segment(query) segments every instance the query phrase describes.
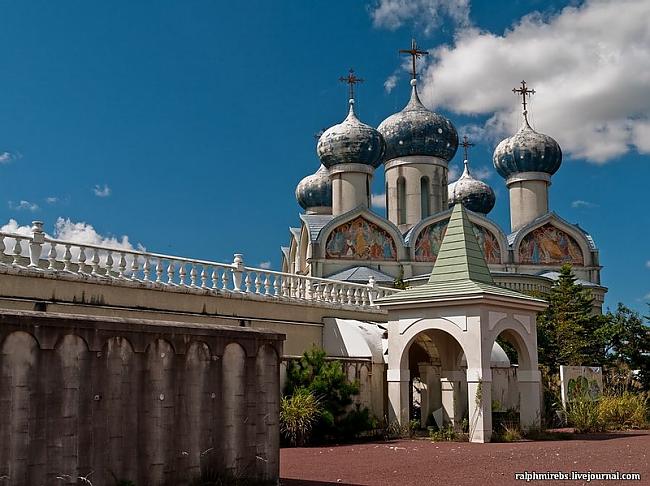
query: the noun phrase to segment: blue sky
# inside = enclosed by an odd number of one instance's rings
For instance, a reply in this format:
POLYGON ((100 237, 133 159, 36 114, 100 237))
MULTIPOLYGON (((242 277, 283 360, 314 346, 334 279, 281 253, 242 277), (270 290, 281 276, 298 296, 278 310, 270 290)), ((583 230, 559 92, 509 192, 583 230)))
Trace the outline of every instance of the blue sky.
MULTIPOLYGON (((562 167, 552 180, 550 207, 569 222, 577 222, 592 234, 601 251, 603 285, 609 286, 608 306, 620 301, 645 312, 650 293, 650 219, 647 187, 650 179, 650 56, 648 52, 650 13, 643 0, 631 1, 613 20, 610 1, 570 2, 520 1, 413 0, 404 7, 398 0, 245 2, 195 1, 0 1, 0 58, 3 64, 0 91, 0 221, 26 225, 33 219, 43 220, 51 234, 59 217, 59 234, 99 239, 114 237, 154 251, 229 262, 234 252, 243 252, 248 265, 268 262, 278 269, 281 246, 288 242, 288 226, 297 226, 299 209, 293 194, 298 180, 317 169, 314 133, 343 119, 346 109, 346 88, 336 80, 352 66, 365 81, 358 90, 357 112, 362 120, 375 126, 408 101, 408 77, 397 49, 408 47, 412 35, 433 54, 422 68, 422 94, 426 104, 452 119, 460 134, 471 133, 479 143, 471 153, 472 168, 497 190, 497 206, 490 216, 505 229, 509 228, 507 193, 503 182, 491 167, 491 153, 499 139, 516 129, 518 104, 510 91, 523 77, 538 91, 530 107, 535 128, 558 139, 566 153, 562 167)), ((375 175, 374 193, 383 191, 382 170, 375 175)), ((457 170, 462 160, 458 153, 451 165, 457 170)))

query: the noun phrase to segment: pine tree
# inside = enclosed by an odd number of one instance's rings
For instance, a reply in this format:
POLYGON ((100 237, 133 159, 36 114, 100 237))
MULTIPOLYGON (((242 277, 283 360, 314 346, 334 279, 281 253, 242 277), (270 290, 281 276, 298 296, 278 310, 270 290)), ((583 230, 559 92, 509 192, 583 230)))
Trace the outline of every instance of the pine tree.
POLYGON ((561 267, 559 277, 552 287, 548 297, 549 303, 548 309, 539 315, 537 327, 538 335, 539 359, 540 363, 546 365, 553 371, 557 371, 559 365, 600 365, 604 354, 602 338, 598 330, 603 323, 602 316, 595 315, 593 311, 593 298, 590 291, 584 288, 576 282, 576 278, 572 273, 572 267, 568 264, 561 267))

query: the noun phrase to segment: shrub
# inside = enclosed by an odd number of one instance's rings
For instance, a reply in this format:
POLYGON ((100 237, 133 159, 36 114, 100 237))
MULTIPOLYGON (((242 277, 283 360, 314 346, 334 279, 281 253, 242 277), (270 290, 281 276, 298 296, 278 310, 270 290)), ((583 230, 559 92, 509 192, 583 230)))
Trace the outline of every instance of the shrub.
POLYGON ((500 439, 506 442, 514 442, 518 441, 522 439, 522 435, 521 431, 518 426, 513 426, 503 425, 503 432, 499 435, 500 439))
POLYGON ((321 415, 321 404, 317 398, 305 388, 295 389, 292 395, 283 397, 281 401, 280 414, 280 430, 282 434, 289 442, 292 446, 303 446, 309 439, 313 426, 321 415))
POLYGON ((598 407, 599 418, 606 428, 611 429, 618 429, 641 428, 647 426, 648 420, 648 395, 644 393, 636 394, 626 392, 619 396, 604 396, 599 400, 598 407))
POLYGON ((605 424, 601 421, 599 413, 599 405, 597 400, 593 400, 587 396, 577 396, 566 405, 566 415, 568 423, 579 433, 592 432, 597 432, 605 430, 605 424))

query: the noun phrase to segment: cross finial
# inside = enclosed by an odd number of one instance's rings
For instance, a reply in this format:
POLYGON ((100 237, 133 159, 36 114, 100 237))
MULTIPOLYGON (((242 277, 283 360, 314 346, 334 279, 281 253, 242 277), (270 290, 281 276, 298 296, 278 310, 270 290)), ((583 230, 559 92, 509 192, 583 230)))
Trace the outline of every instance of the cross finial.
POLYGON ((398 51, 402 54, 407 54, 412 56, 412 69, 411 76, 412 74, 412 79, 416 79, 417 75, 416 70, 416 60, 423 55, 429 55, 428 51, 419 50, 415 39, 412 39, 411 45, 411 49, 402 49, 398 51))
POLYGON ((463 140, 460 145, 464 148, 464 160, 467 161, 468 159, 468 151, 469 147, 475 146, 475 144, 470 142, 467 136, 463 136, 463 140))
POLYGON ((526 112, 527 102, 527 96, 529 97, 536 92, 534 89, 528 89, 526 82, 523 79, 521 82, 521 87, 512 89, 513 93, 521 95, 522 97, 523 110, 526 112))
POLYGON ((349 86, 349 99, 354 99, 354 85, 360 83, 364 82, 364 80, 356 76, 353 69, 350 68, 348 75, 344 77, 343 76, 339 78, 339 81, 347 83, 349 86))

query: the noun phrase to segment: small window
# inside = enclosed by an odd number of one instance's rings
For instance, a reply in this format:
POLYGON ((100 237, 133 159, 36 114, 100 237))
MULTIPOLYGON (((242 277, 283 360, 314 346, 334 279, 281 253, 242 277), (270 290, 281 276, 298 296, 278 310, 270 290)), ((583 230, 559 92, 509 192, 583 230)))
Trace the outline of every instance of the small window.
POLYGON ((397 206, 398 220, 398 224, 406 224, 406 185, 404 177, 399 177, 397 181, 397 206))
POLYGON ((430 199, 429 178, 427 177, 422 177, 420 181, 421 191, 421 217, 422 219, 426 218, 431 215, 431 203, 430 199))

